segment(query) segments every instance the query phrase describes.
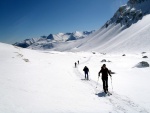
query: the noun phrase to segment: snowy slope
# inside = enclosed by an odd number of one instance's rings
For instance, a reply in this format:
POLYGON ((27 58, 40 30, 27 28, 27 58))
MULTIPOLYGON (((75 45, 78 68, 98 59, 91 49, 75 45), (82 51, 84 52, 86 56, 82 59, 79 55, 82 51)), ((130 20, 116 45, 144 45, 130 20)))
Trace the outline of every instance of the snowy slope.
POLYGON ((81 50, 92 50, 102 52, 136 52, 136 51, 140 52, 144 51, 148 51, 150 47, 150 22, 150 14, 149 16, 150 8, 150 0, 129 0, 127 4, 123 6, 121 6, 110 20, 99 30, 91 37, 89 37, 89 39, 86 43, 86 44, 81 47, 81 50))
MULTIPOLYGON (((98 111, 99 111, 99 105, 101 104, 99 100, 97 100, 97 96, 95 96, 93 89, 83 82, 81 80, 78 76, 75 75, 74 63, 79 57, 72 53, 47 52, 40 52, 29 50, 18 48, 8 45, 0 44, 0 57, 1 63, 0 78, 0 112, 3 113, 58 113, 63 112, 61 113, 78 112, 78 113, 85 112, 92 112, 93 110, 91 107, 98 111)), ((107 106, 105 107, 107 110, 111 110, 111 106, 107 106)), ((101 109, 101 111, 106 111, 105 109, 101 109)), ((104 106, 106 104, 102 105, 104 107, 104 106)))
POLYGON ((136 52, 141 52, 150 50, 150 13, 150 0, 129 0, 127 4, 120 7, 116 12, 112 18, 108 21, 98 30, 91 35, 87 37, 84 39, 67 43, 63 43, 53 48, 53 50, 64 51, 94 51, 108 53, 120 52, 124 53, 129 52, 131 53, 136 52))
POLYGON ((134 24, 130 27, 122 31, 120 25, 110 25, 107 29, 103 29, 103 28, 96 32, 96 34, 91 37, 89 37, 89 41, 88 39, 85 44, 78 49, 81 50, 86 50, 104 52, 137 52, 148 51, 150 47, 150 27, 150 15, 146 15, 148 16, 144 16, 142 20, 138 21, 138 23, 134 24))
POLYGON ((124 113, 150 113, 150 102, 149 95, 150 91, 149 82, 150 77, 149 75, 150 71, 149 67, 143 68, 139 68, 135 67, 139 62, 144 61, 148 62, 150 65, 150 52, 145 53, 133 54, 126 54, 126 56, 122 56, 122 54, 109 55, 105 55, 98 53, 94 54, 89 52, 89 53, 82 52, 74 53, 70 52, 38 51, 26 49, 19 48, 11 45, 0 43, 0 63, 1 61, 0 69, 0 112, 3 113, 69 113, 124 113), (109 77, 109 90, 114 95, 107 96, 103 93, 102 88, 102 84, 101 79, 98 80, 97 74, 100 68, 103 63, 101 61, 103 58, 110 62, 105 62, 109 69, 110 69, 117 74, 112 75, 112 85, 109 77), (85 81, 84 78, 83 68, 86 64, 90 70, 90 81, 85 81), (74 64, 77 60, 81 61, 77 68, 74 68, 74 64), (142 56, 146 56, 149 58, 142 58, 142 56))

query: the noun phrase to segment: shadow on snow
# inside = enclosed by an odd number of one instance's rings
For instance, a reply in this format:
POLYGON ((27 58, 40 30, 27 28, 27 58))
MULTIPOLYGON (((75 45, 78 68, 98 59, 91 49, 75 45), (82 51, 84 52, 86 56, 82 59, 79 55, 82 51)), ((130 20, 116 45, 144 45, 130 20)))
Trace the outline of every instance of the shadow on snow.
POLYGON ((106 96, 105 92, 101 92, 94 95, 97 95, 99 97, 105 97, 106 96))

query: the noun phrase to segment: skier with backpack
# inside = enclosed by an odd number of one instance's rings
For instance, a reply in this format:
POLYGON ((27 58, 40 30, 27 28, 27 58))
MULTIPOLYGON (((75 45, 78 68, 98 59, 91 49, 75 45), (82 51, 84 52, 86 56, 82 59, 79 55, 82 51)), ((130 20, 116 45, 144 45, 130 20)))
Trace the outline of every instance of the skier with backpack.
POLYGON ((89 70, 87 66, 85 66, 83 70, 85 74, 85 79, 89 80, 88 74, 89 70))
POLYGON ((98 77, 100 77, 100 73, 102 73, 102 79, 103 85, 103 89, 106 94, 109 93, 108 90, 108 73, 110 76, 111 78, 111 76, 110 72, 106 66, 106 64, 103 64, 100 71, 99 70, 98 77))
POLYGON ((75 61, 75 69, 77 67, 77 63, 75 61))

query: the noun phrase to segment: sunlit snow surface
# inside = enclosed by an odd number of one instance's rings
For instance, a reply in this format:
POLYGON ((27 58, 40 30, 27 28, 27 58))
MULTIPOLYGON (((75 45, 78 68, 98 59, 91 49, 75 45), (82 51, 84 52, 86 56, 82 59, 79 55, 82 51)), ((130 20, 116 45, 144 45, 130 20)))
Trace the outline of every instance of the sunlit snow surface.
POLYGON ((150 51, 141 52, 134 54, 123 53, 126 55, 120 54, 102 54, 98 52, 66 52, 44 51, 38 51, 20 48, 6 44, 0 43, 0 63, 1 61, 0 70, 0 112, 3 113, 150 113, 150 100, 149 96, 150 92, 149 81, 150 77, 149 75, 150 71, 149 67, 141 68, 135 67, 139 62, 144 61, 150 63, 150 51), (116 74, 112 74, 112 82, 109 77, 109 91, 113 94, 110 96, 108 96, 103 93, 101 78, 98 82, 98 73, 103 63, 113 72, 116 74), (83 68, 85 65, 89 67, 90 73, 90 81, 84 80, 83 68), (79 60, 80 64, 75 69, 74 63, 79 60), (146 55, 149 58, 141 58, 146 55), (104 59, 108 62, 100 62, 104 59))

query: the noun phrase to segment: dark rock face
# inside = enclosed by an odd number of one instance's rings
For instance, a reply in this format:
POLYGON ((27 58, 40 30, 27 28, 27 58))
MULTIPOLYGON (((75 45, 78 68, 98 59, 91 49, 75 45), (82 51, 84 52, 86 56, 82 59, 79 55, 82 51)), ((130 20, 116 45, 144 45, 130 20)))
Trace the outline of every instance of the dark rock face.
POLYGON ((127 4, 120 7, 119 8, 114 15, 109 21, 107 21, 103 27, 107 28, 110 24, 120 24, 123 28, 124 29, 129 27, 133 24, 137 22, 143 18, 143 16, 150 13, 150 0, 129 0, 127 4))
POLYGON ((54 40, 53 34, 51 34, 46 38, 49 39, 54 40))

